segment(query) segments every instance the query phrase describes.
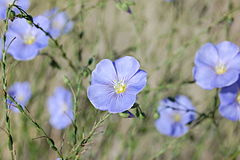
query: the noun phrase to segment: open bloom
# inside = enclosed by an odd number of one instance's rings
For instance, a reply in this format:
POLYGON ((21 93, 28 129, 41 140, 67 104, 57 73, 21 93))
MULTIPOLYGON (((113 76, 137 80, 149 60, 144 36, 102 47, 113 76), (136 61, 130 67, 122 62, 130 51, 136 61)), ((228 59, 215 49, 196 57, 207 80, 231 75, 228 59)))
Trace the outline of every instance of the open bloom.
POLYGON ((235 121, 239 121, 240 119, 240 78, 238 81, 230 86, 222 88, 219 94, 220 100, 220 102, 219 111, 222 116, 230 120, 235 121))
POLYGON ((57 37, 70 31, 73 27, 73 23, 74 22, 70 21, 69 17, 66 12, 59 12, 57 8, 55 8, 51 10, 46 12, 44 15, 48 18, 50 19, 50 26, 49 31, 53 38, 57 38, 57 37))
MULTIPOLYGON (((12 97, 13 97, 15 101, 19 103, 22 107, 25 107, 28 103, 30 99, 32 94, 31 91, 31 87, 29 82, 15 82, 8 90, 8 94, 12 97)), ((15 112, 19 112, 19 111, 18 107, 17 109, 15 103, 10 100, 8 100, 8 104, 9 108, 15 112)))
POLYGON ((179 137, 183 135, 188 132, 188 128, 187 124, 191 122, 196 119, 196 116, 195 109, 190 100, 185 96, 180 95, 175 97, 175 99, 173 99, 167 98, 160 101, 160 105, 158 109, 159 115, 160 113, 160 117, 159 119, 155 121, 155 125, 158 131, 163 134, 166 135, 174 137, 179 137))
POLYGON ((74 118, 73 111, 72 99, 72 95, 70 91, 62 87, 57 87, 54 92, 52 96, 50 96, 47 103, 48 107, 48 110, 50 114, 50 123, 54 128, 59 129, 63 129, 67 127, 67 126, 71 124, 74 118))
POLYGON ((195 66, 193 70, 193 74, 197 84, 203 88, 206 89, 222 88, 230 85, 237 81, 240 71, 240 60, 239 47, 231 42, 225 41, 215 45, 211 43, 208 43, 204 45, 199 49, 195 58, 195 66))
POLYGON ((102 110, 106 110, 112 113, 118 113, 123 112, 131 108, 135 102, 137 94, 145 87, 146 83, 147 73, 144 71, 139 69, 140 65, 138 61, 133 57, 129 56, 125 56, 116 60, 113 63, 110 59, 105 59, 99 62, 94 70, 93 69, 92 75, 91 86, 89 86, 87 94, 89 99, 95 108, 102 110))
MULTIPOLYGON (((0 0, 0 20, 2 20, 6 19, 6 15, 7 9, 11 3, 12 4, 15 1, 13 0, 0 0)), ((24 10, 26 11, 29 8, 30 4, 29 0, 17 0, 15 4, 19 6, 24 10)), ((19 10, 14 7, 13 6, 13 10, 17 13, 19 13, 19 10)))
MULTIPOLYGON (((17 60, 30 60, 34 58, 39 53, 40 49, 42 49, 48 45, 48 37, 39 29, 30 24, 24 19, 16 19, 10 24, 10 28, 8 32, 7 33, 7 40, 6 45, 10 45, 8 52, 9 53, 17 60), (12 43, 9 42, 13 41, 12 42, 12 43)), ((47 30, 49 26, 49 22, 47 18, 42 16, 38 16, 34 18, 34 22, 40 26, 45 30, 47 30)))

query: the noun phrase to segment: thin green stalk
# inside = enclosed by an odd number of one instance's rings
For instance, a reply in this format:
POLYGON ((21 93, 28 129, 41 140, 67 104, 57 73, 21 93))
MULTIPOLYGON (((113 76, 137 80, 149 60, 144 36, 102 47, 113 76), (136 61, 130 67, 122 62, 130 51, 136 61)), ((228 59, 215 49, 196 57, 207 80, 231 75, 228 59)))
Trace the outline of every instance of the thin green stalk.
POLYGON ((7 77, 6 70, 7 66, 6 61, 7 48, 8 48, 6 44, 6 34, 8 30, 9 24, 9 17, 8 17, 11 11, 11 9, 14 4, 16 0, 14 0, 13 4, 8 7, 6 14, 6 18, 4 22, 5 22, 5 31, 3 35, 3 39, 2 41, 3 45, 2 52, 2 86, 4 94, 4 105, 6 110, 5 111, 5 118, 6 128, 8 135, 8 148, 11 154, 11 159, 14 160, 16 159, 16 152, 14 151, 13 138, 11 131, 11 123, 9 113, 7 98, 7 77))
POLYGON ((82 139, 82 141, 76 144, 70 152, 68 158, 70 159, 74 154, 75 158, 76 156, 77 158, 80 151, 80 148, 85 147, 85 146, 96 132, 96 131, 105 120, 112 114, 109 113, 107 113, 103 115, 104 116, 100 118, 98 122, 95 122, 91 130, 88 135, 87 137, 86 135, 86 137, 82 139))
POLYGON ((73 145, 76 145, 77 141, 77 135, 78 129, 76 124, 77 122, 76 123, 77 119, 77 110, 78 102, 80 95, 80 89, 82 81, 82 77, 81 76, 77 76, 80 77, 77 80, 77 91, 75 92, 73 88, 74 88, 70 80, 68 79, 70 78, 65 77, 65 83, 67 84, 71 91, 73 96, 73 106, 74 118, 73 122, 74 132, 74 140, 73 145))

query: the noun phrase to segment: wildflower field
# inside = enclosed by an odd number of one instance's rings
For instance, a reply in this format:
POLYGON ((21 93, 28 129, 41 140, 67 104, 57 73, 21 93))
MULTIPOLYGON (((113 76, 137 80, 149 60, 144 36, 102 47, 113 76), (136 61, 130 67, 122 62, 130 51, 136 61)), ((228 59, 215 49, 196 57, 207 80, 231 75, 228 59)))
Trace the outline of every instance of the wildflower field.
POLYGON ((240 0, 66 0, 38 0, 0 0, 0 47, 1 69, 0 149, 0 160, 235 160, 240 159, 240 77, 240 0))

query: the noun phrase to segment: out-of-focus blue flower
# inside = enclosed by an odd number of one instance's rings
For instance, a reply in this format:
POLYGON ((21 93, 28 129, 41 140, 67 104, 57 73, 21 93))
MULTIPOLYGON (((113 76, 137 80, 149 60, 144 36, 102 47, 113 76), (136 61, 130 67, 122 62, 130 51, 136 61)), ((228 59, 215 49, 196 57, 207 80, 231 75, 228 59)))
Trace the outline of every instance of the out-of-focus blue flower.
POLYGON ((219 94, 220 100, 220 102, 219 111, 222 116, 230 120, 235 121, 239 121, 240 119, 240 78, 238 81, 230 86, 222 88, 219 94))
MULTIPOLYGON (((10 24, 10 28, 8 32, 7 33, 7 40, 6 45, 10 45, 8 52, 9 53, 17 60, 30 60, 36 57, 40 50, 44 48, 48 45, 48 37, 39 29, 38 29, 32 25, 31 25, 24 19, 16 19, 10 24), (13 42, 10 44, 11 40, 13 42)), ((49 27, 49 21, 46 17, 42 16, 38 16, 34 18, 34 23, 38 24, 46 31, 49 27)))
POLYGON ((48 107, 48 110, 50 114, 50 123, 54 128, 59 129, 63 129, 70 125, 74 119, 73 110, 72 100, 72 96, 71 92, 62 87, 57 87, 54 92, 52 96, 50 96, 47 103, 48 107))
MULTIPOLYGON (((31 87, 29 82, 15 82, 8 90, 8 94, 16 100, 16 102, 17 102, 23 107, 25 107, 28 103, 30 99, 32 94, 31 91, 31 87)), ((15 103, 10 100, 8 100, 9 108, 15 112, 19 112, 19 109, 15 107, 15 103)))
POLYGON ((89 86, 87 94, 89 99, 95 108, 102 110, 106 110, 112 113, 118 113, 126 111, 132 107, 136 100, 136 95, 145 87, 147 78, 147 73, 144 71, 139 69, 140 65, 138 61, 133 57, 127 56, 119 59, 113 62, 109 59, 105 59, 99 62, 94 70, 93 69, 92 75, 91 86, 89 86))
POLYGON ((208 43, 202 46, 198 51, 195 58, 195 66, 193 70, 193 74, 197 84, 203 88, 206 89, 222 88, 230 85, 237 81, 240 71, 240 60, 239 47, 236 45, 228 41, 225 41, 215 45, 211 43, 208 43))
POLYGON ((51 10, 46 12, 44 15, 48 18, 50 19, 50 26, 49 31, 51 35, 55 38, 59 37, 59 36, 68 32, 73 28, 73 24, 75 24, 71 21, 70 21, 69 17, 66 12, 58 12, 60 11, 56 8, 55 8, 51 10))
POLYGON ((159 119, 155 121, 155 125, 158 131, 163 134, 166 135, 175 137, 179 137, 183 135, 188 132, 188 128, 187 124, 191 122, 196 119, 196 116, 195 109, 190 100, 185 96, 180 95, 175 97, 175 99, 173 99, 167 98, 160 101, 160 105, 158 109, 159 115, 160 113, 160 117, 159 119))
MULTIPOLYGON (((0 20, 2 20, 6 19, 6 14, 8 6, 14 2, 14 0, 0 0, 0 20)), ((29 8, 30 4, 29 0, 17 0, 15 4, 19 6, 24 10, 26 11, 29 8)), ((18 8, 17 10, 14 6, 13 9, 16 13, 19 13, 18 8)))
POLYGON ((174 0, 165 0, 163 1, 170 2, 176 1, 174 0))

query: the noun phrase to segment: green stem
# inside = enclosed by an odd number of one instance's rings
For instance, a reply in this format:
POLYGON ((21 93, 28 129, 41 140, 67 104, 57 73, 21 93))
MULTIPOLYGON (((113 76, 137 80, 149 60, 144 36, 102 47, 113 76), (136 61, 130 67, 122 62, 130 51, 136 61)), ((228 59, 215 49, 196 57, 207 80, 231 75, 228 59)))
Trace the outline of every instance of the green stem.
POLYGON ((3 45, 2 52, 2 86, 4 94, 4 98, 5 114, 5 118, 6 128, 8 135, 8 148, 11 154, 11 159, 14 160, 16 159, 16 152, 14 151, 13 138, 11 131, 11 123, 9 113, 7 98, 8 98, 7 93, 7 80, 6 67, 7 69, 6 61, 6 57, 8 45, 7 47, 6 42, 6 34, 8 30, 9 24, 9 18, 8 16, 11 11, 11 9, 13 6, 16 0, 14 0, 14 1, 11 6, 10 4, 6 12, 6 18, 4 22, 5 22, 5 31, 3 35, 3 39, 2 41, 3 45))
POLYGON ((70 153, 70 156, 69 154, 68 158, 74 155, 76 157, 78 157, 79 151, 80 153, 80 148, 85 146, 96 132, 96 131, 105 120, 112 114, 109 113, 104 114, 106 115, 102 115, 104 116, 100 118, 99 121, 94 123, 94 125, 89 133, 87 137, 83 138, 82 141, 75 145, 70 153))

